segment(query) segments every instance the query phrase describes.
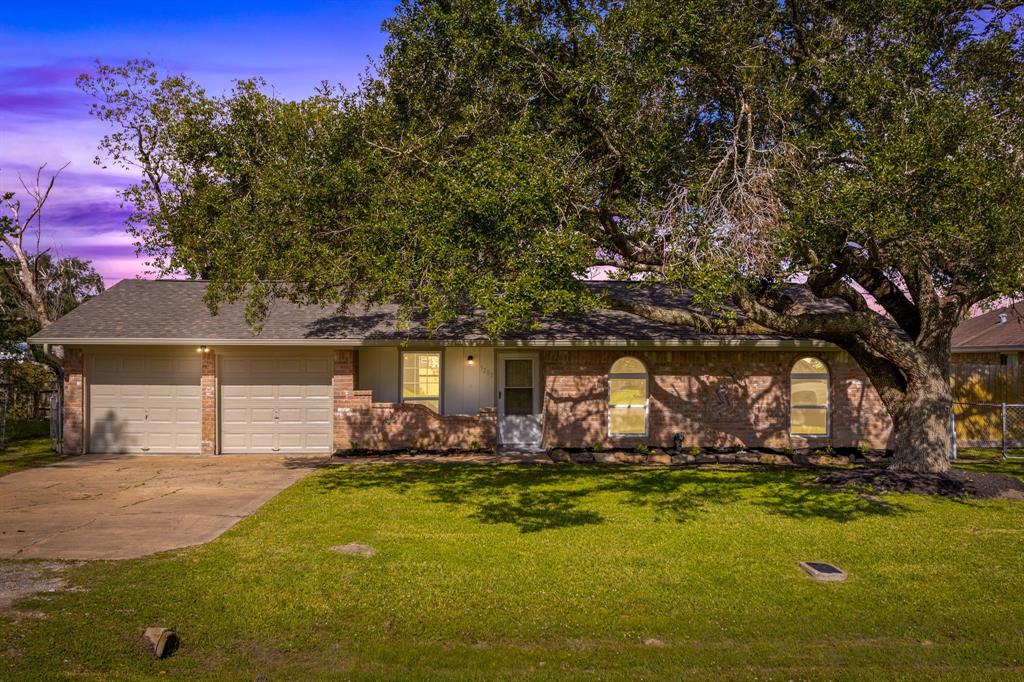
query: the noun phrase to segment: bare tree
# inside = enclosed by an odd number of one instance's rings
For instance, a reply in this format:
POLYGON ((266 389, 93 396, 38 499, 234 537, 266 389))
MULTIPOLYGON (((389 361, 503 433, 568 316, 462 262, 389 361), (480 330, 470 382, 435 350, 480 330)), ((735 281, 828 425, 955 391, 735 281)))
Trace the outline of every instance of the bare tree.
POLYGON ((27 345, 28 337, 103 289, 102 279, 89 262, 73 257, 59 258, 43 247, 43 210, 65 165, 46 178, 44 164, 38 168, 33 179, 29 181, 18 175, 24 198, 12 191, 0 193, 0 203, 4 211, 0 218, 0 332, 0 342, 3 351, 20 355, 31 354, 31 360, 51 368, 60 388, 63 382, 63 355, 59 350, 27 345))

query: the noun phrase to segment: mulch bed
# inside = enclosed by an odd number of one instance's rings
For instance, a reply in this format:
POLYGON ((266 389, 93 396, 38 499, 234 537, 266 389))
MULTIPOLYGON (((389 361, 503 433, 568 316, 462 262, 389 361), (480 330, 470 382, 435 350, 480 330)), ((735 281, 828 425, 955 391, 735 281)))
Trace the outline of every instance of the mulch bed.
POLYGON ((982 499, 1000 498, 1024 500, 1024 482, 1013 476, 1003 474, 970 472, 956 469, 940 474, 893 471, 883 468, 857 468, 830 472, 815 479, 817 483, 836 489, 869 489, 875 492, 910 493, 951 497, 968 497, 982 499))

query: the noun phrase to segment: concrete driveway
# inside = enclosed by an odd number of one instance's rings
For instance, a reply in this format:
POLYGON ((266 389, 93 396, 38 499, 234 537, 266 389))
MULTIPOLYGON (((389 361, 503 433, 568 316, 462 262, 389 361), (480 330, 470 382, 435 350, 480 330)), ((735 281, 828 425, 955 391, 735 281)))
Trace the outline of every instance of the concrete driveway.
POLYGON ((269 499, 326 461, 326 457, 291 457, 276 455, 232 455, 211 457, 172 455, 86 455, 0 477, 0 558, 93 559, 124 559, 209 542, 258 509, 269 499))

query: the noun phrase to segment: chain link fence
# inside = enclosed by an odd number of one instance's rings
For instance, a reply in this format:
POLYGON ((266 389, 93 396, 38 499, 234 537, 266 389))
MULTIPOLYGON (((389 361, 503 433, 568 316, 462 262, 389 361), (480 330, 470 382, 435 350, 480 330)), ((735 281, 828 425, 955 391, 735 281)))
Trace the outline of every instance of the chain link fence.
POLYGON ((966 448, 998 449, 1004 459, 1024 459, 1024 404, 1017 403, 973 402, 955 402, 953 411, 954 459, 958 450, 966 448))

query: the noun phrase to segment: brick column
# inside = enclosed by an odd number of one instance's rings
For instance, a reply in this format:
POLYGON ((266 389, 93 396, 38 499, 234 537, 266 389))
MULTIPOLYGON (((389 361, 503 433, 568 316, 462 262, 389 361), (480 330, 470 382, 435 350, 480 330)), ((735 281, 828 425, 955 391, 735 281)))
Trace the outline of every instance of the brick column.
POLYGON ((363 396, 357 398, 356 393, 358 382, 358 354, 356 349, 348 348, 334 350, 332 389, 333 450, 337 452, 352 449, 352 441, 359 441, 353 432, 355 424, 359 421, 355 414, 362 406, 369 407, 369 401, 363 396))
POLYGON ((207 352, 202 354, 201 383, 201 435, 200 452, 204 455, 217 455, 217 369, 216 354, 212 349, 207 352))
POLYGON ((64 376, 63 387, 64 391, 63 412, 63 454, 84 454, 84 354, 82 348, 64 348, 64 376))

